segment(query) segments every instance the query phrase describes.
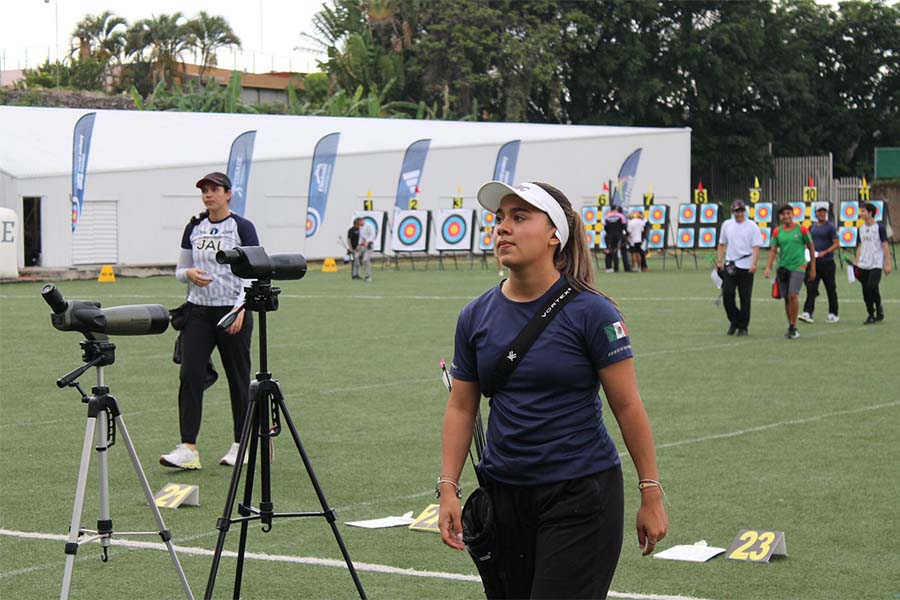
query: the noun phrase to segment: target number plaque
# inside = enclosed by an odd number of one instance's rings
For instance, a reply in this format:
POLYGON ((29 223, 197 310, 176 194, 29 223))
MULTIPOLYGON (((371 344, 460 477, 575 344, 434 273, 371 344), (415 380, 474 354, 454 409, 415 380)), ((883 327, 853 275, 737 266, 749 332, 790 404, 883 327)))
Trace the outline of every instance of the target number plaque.
POLYGON ((726 559, 730 560, 761 563, 769 563, 772 555, 787 556, 784 532, 747 529, 741 529, 737 535, 725 555, 726 559))
POLYGON ((176 509, 183 504, 191 506, 199 506, 199 486, 195 485, 172 483, 167 483, 161 490, 154 495, 154 499, 157 507, 176 509))
POLYGON ((409 525, 408 529, 436 533, 440 533, 438 522, 439 518, 439 504, 429 504, 415 519, 413 523, 409 525))

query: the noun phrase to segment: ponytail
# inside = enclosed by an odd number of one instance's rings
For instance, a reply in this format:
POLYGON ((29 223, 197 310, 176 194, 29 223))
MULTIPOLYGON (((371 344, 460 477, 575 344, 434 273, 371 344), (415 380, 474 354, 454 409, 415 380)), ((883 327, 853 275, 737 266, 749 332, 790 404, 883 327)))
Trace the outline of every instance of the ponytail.
POLYGON ((554 258, 555 268, 565 276, 574 288, 580 291, 589 291, 607 298, 618 308, 616 301, 597 289, 594 282, 594 272, 590 252, 586 240, 586 232, 580 216, 576 213, 567 197, 558 189, 546 183, 534 182, 554 198, 559 204, 565 214, 569 230, 569 240, 563 249, 557 248, 554 258))
POLYGON ((190 225, 196 225, 204 219, 209 217, 209 211, 205 210, 198 215, 190 217, 190 225))

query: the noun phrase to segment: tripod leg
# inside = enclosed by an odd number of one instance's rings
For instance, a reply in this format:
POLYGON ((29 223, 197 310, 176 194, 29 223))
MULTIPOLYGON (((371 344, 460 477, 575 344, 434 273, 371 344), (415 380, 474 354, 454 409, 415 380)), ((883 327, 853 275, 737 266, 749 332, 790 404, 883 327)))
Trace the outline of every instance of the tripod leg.
POLYGON ((65 600, 69 597, 75 557, 78 549, 78 539, 81 529, 81 519, 85 494, 91 454, 93 447, 94 434, 96 429, 96 418, 89 417, 87 421, 82 451, 72 515, 67 542, 65 548, 66 558, 60 599, 65 600))
MULTIPOLYGON (((231 521, 231 517, 243 466, 243 460, 237 460, 228 489, 226 501, 222 516, 218 520, 216 526, 219 530, 219 534, 204 596, 205 600, 211 600, 218 569, 226 537, 231 521)), ((238 457, 242 457, 247 450, 248 441, 250 437, 251 428, 256 421, 256 410, 257 402, 255 396, 251 394, 242 429, 238 457)), ((248 456, 248 478, 251 482, 255 458, 255 445, 251 443, 252 454, 248 456)))
MULTIPOLYGON (((249 447, 248 464, 243 501, 238 510, 240 517, 248 517, 251 513, 249 509, 251 505, 256 462, 256 458, 260 435, 252 434, 253 429, 251 428, 251 436, 249 440, 249 447)), ((249 520, 245 519, 241 521, 233 594, 233 599, 239 600, 241 587, 249 520)), ((260 402, 258 396, 255 402, 251 401, 251 405, 255 404, 255 415, 248 414, 248 419, 252 418, 259 427, 268 405, 260 402)), ((268 473, 267 452, 265 462, 261 460, 261 472, 268 473)), ((251 394, 254 390, 254 385, 251 383, 251 394)))
POLYGON ((99 488, 99 512, 97 524, 97 532, 100 537, 100 542, 102 550, 102 559, 104 563, 108 560, 108 550, 113 529, 109 506, 108 445, 107 434, 109 425, 107 412, 101 409, 98 414, 97 427, 95 431, 99 488))
POLYGON ((282 397, 279 392, 275 397, 283 416, 281 420, 287 424, 297 449, 300 455, 323 511, 332 531, 352 578, 360 598, 365 600, 367 597, 357 573, 336 524, 337 517, 335 511, 329 507, 321 487, 314 472, 311 462, 304 448, 299 435, 282 397))
POLYGON ((172 543, 170 533, 167 529, 157 506, 150 486, 122 417, 118 415, 115 419, 117 427, 124 442, 136 473, 154 517, 160 536, 168 550, 178 576, 187 597, 192 600, 194 597, 172 543))

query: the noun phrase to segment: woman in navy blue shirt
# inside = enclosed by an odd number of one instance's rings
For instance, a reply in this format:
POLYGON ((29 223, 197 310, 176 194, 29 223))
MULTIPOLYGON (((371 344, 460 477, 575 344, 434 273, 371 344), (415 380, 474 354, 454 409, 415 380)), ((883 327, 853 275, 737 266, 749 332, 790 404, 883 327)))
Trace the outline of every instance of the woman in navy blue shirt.
POLYGON ((442 466, 437 488, 440 501, 439 524, 443 541, 452 548, 463 550, 459 479, 471 441, 475 414, 499 356, 535 314, 569 286, 580 291, 544 329, 508 380, 492 395, 486 447, 479 469, 493 504, 499 538, 499 559, 507 598, 606 598, 622 545, 624 496, 620 460, 614 444, 605 427, 599 393, 603 388, 638 473, 641 504, 637 517, 637 539, 646 556, 667 533, 668 521, 663 503, 650 424, 638 391, 628 331, 615 303, 596 289, 583 224, 562 192, 544 183, 505 184, 491 181, 480 188, 477 200, 496 215, 495 248, 511 277, 465 306, 458 319, 451 375, 454 379, 442 431, 442 466))

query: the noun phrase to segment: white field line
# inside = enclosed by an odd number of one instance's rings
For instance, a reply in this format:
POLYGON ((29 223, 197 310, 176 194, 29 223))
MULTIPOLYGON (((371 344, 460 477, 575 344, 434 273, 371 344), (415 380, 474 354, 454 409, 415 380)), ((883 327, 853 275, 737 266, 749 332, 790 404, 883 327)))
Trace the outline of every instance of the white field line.
MULTIPOLYGON (((437 571, 429 571, 414 569, 406 569, 371 563, 353 562, 356 571, 405 576, 431 578, 479 583, 481 579, 477 576, 437 571)), ((301 564, 346 569, 347 565, 344 561, 311 557, 245 552, 245 558, 254 560, 283 563, 301 564)), ((703 600, 691 596, 624 593, 611 591, 609 597, 639 600, 703 600)), ((68 537, 60 534, 31 533, 4 529, 0 529, 0 535, 22 539, 31 539, 53 541, 65 541, 68 537)), ((110 543, 115 546, 163 551, 167 551, 167 546, 158 542, 140 542, 113 538, 110 543)), ((181 555, 213 556, 215 551, 204 548, 176 546, 176 552, 181 555)), ((222 551, 222 557, 236 558, 238 553, 231 551, 222 551)), ((26 569, 14 572, 18 574, 30 571, 26 569)), ((0 579, 9 576, 5 573, 0 573, 0 579)))

